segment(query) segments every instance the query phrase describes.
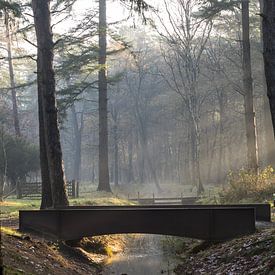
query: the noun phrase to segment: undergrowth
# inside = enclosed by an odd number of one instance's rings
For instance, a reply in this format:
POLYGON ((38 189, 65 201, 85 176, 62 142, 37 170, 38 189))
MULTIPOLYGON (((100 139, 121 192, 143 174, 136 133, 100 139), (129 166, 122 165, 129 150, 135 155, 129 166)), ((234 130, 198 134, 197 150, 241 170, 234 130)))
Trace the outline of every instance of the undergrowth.
POLYGON ((268 167, 259 171, 258 175, 257 173, 245 170, 241 170, 236 173, 230 173, 228 176, 228 186, 220 195, 222 204, 223 203, 251 202, 263 202, 272 201, 273 194, 275 193, 275 176, 274 171, 272 167, 268 167))

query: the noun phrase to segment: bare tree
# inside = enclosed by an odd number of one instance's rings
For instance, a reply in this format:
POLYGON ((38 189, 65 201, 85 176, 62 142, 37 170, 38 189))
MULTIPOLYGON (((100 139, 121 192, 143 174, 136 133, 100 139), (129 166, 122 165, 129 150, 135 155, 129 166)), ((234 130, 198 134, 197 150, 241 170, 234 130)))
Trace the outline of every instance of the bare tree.
POLYGON ((247 154, 248 168, 257 171, 258 169, 258 149, 257 144, 256 123, 254 107, 253 98, 253 93, 251 61, 250 43, 249 16, 249 0, 243 0, 241 6, 242 4, 242 43, 243 65, 243 87, 245 116, 245 120, 247 143, 247 154))
POLYGON ((4 187, 6 177, 7 169, 7 158, 5 140, 4 127, 2 123, 1 122, 0 129, 0 160, 1 158, 0 167, 0 201, 3 201, 4 187))
POLYGON ((201 131, 200 120, 200 108, 205 98, 199 91, 200 65, 207 41, 208 41, 212 27, 211 21, 204 21, 193 16, 194 9, 198 3, 193 0, 173 0, 175 1, 164 2, 166 13, 169 21, 169 25, 164 22, 159 15, 159 20, 165 32, 160 32, 169 50, 163 50, 163 56, 169 70, 170 74, 169 78, 163 74, 166 81, 170 88, 179 95, 188 111, 188 119, 190 122, 190 128, 192 147, 192 154, 194 169, 192 169, 193 179, 198 189, 198 193, 202 193, 204 189, 201 179, 200 156, 201 131))
POLYGON ((19 120, 18 111, 17 97, 15 80, 13 63, 12 56, 12 46, 11 27, 12 23, 11 16, 6 8, 4 11, 4 19, 6 36, 7 50, 8 56, 9 74, 12 99, 13 113, 13 119, 15 132, 16 136, 21 136, 19 120))
POLYGON ((80 182, 81 176, 80 178, 81 172, 81 148, 82 136, 84 124, 84 110, 80 111, 80 116, 78 116, 78 112, 76 110, 75 105, 74 103, 71 107, 72 114, 72 118, 74 133, 74 152, 73 179, 78 183, 80 182))
POLYGON ((138 133, 138 140, 140 147, 140 156, 139 179, 141 183, 145 182, 145 164, 149 168, 147 172, 151 177, 158 190, 161 191, 156 171, 156 169, 148 148, 150 124, 149 116, 151 116, 150 103, 154 102, 157 92, 159 92, 156 88, 159 81, 157 74, 154 78, 154 73, 150 71, 152 69, 153 61, 153 56, 147 59, 150 53, 147 45, 142 45, 145 47, 132 54, 130 58, 131 62, 129 63, 125 73, 125 79, 128 92, 131 97, 136 125, 138 133), (144 86, 149 80, 151 84, 150 90, 144 90, 144 86))

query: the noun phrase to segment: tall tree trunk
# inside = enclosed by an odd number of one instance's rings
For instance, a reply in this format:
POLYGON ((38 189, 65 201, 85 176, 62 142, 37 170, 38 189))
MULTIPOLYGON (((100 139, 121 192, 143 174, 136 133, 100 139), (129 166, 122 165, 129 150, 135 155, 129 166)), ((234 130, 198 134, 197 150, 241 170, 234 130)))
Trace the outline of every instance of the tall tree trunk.
POLYGON ((189 155, 189 161, 188 165, 189 165, 190 176, 190 180, 189 184, 194 185, 195 179, 194 159, 194 152, 195 148, 194 147, 193 130, 189 119, 188 124, 188 146, 190 146, 189 155))
POLYGON ((249 20, 249 2, 250 1, 246 0, 242 2, 242 40, 243 62, 243 75, 244 97, 245 119, 246 132, 247 142, 247 156, 248 168, 254 171, 258 171, 258 153, 257 142, 256 127, 255 114, 253 102, 253 91, 251 65, 250 41, 249 20))
POLYGON ((80 126, 78 120, 77 115, 74 104, 73 104, 71 108, 72 113, 72 117, 74 130, 74 150, 75 148, 74 157, 74 166, 73 179, 77 182, 79 183, 80 182, 81 162, 81 144, 83 128, 83 111, 81 112, 80 119, 80 126))
MULTIPOLYGON (((272 121, 269 101, 267 95, 267 86, 265 81, 264 80, 263 87, 263 113, 264 137, 264 150, 265 164, 266 166, 271 165, 274 169, 275 167, 275 141, 273 133, 272 121)), ((260 6, 260 11, 262 15, 264 13, 263 9, 264 7, 263 0, 259 0, 260 6)), ((262 47, 262 51, 264 51, 263 40, 263 30, 261 33, 262 47)), ((264 73, 264 61, 263 63, 263 75, 264 73)), ((263 29, 263 20, 261 23, 263 29)), ((265 79, 265 76, 262 77, 265 79)))
MULTIPOLYGON (((149 154, 147 140, 142 138, 141 136, 142 142, 142 143, 144 158, 147 162, 149 170, 149 172, 151 175, 153 179, 154 184, 155 184, 158 191, 162 191, 161 190, 156 173, 156 169, 152 162, 151 158, 149 154)), ((149 176, 148 177, 149 179, 149 176)))
POLYGON ((118 132, 117 119, 117 115, 115 110, 114 121, 114 129, 113 127, 114 135, 114 182, 117 187, 118 184, 118 180, 119 166, 118 149, 118 132))
POLYGON ((275 136, 275 0, 263 0, 263 14, 262 18, 263 18, 262 24, 263 40, 263 53, 264 59, 265 73, 267 88, 267 95, 269 99, 273 128, 274 138, 275 136))
POLYGON ((127 177, 128 183, 132 183, 134 181, 133 166, 133 139, 132 130, 130 130, 130 133, 128 137, 128 175, 127 177))
MULTIPOLYGON (((177 146, 177 151, 176 149, 177 155, 177 162, 176 167, 177 165, 177 171, 178 183, 181 184, 182 184, 182 172, 183 168, 182 157, 182 142, 179 142, 177 146)), ((172 160, 171 158, 171 162, 172 164, 172 160)))
POLYGON ((6 35, 7 47, 8 57, 9 71, 10 83, 12 99, 13 113, 13 118, 15 133, 17 137, 21 136, 19 121, 18 110, 17 97, 15 85, 14 73, 12 57, 11 40, 10 25, 9 27, 10 20, 9 16, 8 11, 5 11, 5 19, 6 35))
POLYGON ((263 95, 264 106, 263 104, 264 120, 264 136, 265 156, 265 161, 266 165, 271 165, 274 169, 275 167, 275 140, 273 134, 273 130, 271 116, 270 107, 268 98, 265 93, 265 95, 263 95))
POLYGON ((0 201, 3 201, 4 187, 6 175, 7 169, 7 158, 5 144, 4 129, 3 125, 1 125, 0 134, 0 157, 2 160, 0 164, 1 164, 0 169, 0 201))
POLYGON ((198 118, 197 120, 194 116, 195 115, 191 116, 191 127, 192 127, 191 131, 193 152, 192 151, 193 157, 193 167, 194 165, 193 172, 193 180, 197 187, 197 192, 199 195, 203 193, 204 191, 204 187, 201 180, 201 176, 200 157, 200 134, 198 118))
POLYGON ((225 110, 227 102, 227 98, 223 91, 217 91, 218 93, 219 108, 220 114, 219 129, 220 133, 219 140, 220 145, 219 149, 218 166, 218 178, 219 182, 223 184, 225 179, 225 165, 226 167, 225 160, 225 151, 226 143, 225 128, 226 114, 225 110))
POLYGON ((50 0, 41 1, 37 0, 32 0, 32 7, 34 15, 34 21, 37 40, 37 45, 38 49, 37 58, 38 87, 38 91, 42 94, 42 103, 43 117, 45 136, 45 140, 48 165, 52 193, 53 207, 65 206, 69 204, 65 187, 65 179, 62 161, 62 153, 61 149, 59 128, 58 127, 57 112, 55 92, 55 79, 53 67, 53 50, 54 46, 51 28, 50 15, 50 0))
POLYGON ((190 159, 190 150, 189 135, 189 131, 187 126, 187 137, 185 142, 184 143, 185 152, 184 163, 184 176, 185 174, 184 180, 184 184, 189 185, 191 181, 191 177, 189 165, 190 159))
POLYGON ((98 191, 104 191, 111 192, 109 180, 108 153, 108 126, 107 103, 107 86, 106 63, 106 54, 107 48, 106 31, 107 27, 106 16, 106 0, 99 0, 99 25, 98 29, 99 33, 99 65, 100 67, 98 75, 99 102, 99 178, 98 191))
POLYGON ((91 133, 91 144, 93 144, 92 150, 91 153, 91 164, 92 168, 91 175, 91 179, 92 183, 95 183, 96 181, 97 176, 98 172, 96 171, 98 167, 97 163, 98 163, 97 157, 98 155, 97 149, 99 148, 94 146, 94 145, 97 141, 96 130, 95 132, 93 128, 91 128, 92 132, 91 133))
POLYGON ((39 128, 39 138, 40 160, 40 167, 42 186, 42 195, 40 209, 44 209, 52 207, 53 204, 52 193, 50 175, 48 163, 46 144, 45 136, 46 136, 44 124, 43 105, 43 92, 41 82, 42 84, 42 75, 38 73, 37 77, 38 95, 38 106, 39 128))
MULTIPOLYGON (((211 147, 212 147, 210 151, 209 156, 207 158, 208 162, 207 177, 207 182, 209 183, 213 180, 212 173, 212 168, 213 168, 215 152, 217 140, 218 128, 214 125, 215 130, 214 131, 214 139, 211 147)), ((219 171, 219 162, 218 165, 217 171, 219 171)))
POLYGON ((198 195, 202 194, 204 191, 204 187, 201 179, 201 175, 200 158, 200 138, 199 133, 196 132, 195 137, 196 150, 195 151, 195 167, 196 175, 197 191, 198 195))
MULTIPOLYGON (((52 207, 53 203, 51 186, 50 173, 49 174, 48 160, 46 147, 45 134, 44 122, 43 109, 43 97, 42 92, 41 85, 38 85, 38 103, 39 125, 39 134, 40 156, 40 169, 41 173, 42 189, 42 197, 41 202, 40 209, 44 209, 52 207)), ((38 74, 37 78, 37 83, 42 83, 42 81, 41 74, 38 74)))
POLYGON ((138 158, 138 171, 139 183, 143 184, 145 181, 145 158, 144 149, 142 145, 141 138, 139 136, 139 130, 137 130, 136 133, 136 143, 138 148, 137 152, 138 158))

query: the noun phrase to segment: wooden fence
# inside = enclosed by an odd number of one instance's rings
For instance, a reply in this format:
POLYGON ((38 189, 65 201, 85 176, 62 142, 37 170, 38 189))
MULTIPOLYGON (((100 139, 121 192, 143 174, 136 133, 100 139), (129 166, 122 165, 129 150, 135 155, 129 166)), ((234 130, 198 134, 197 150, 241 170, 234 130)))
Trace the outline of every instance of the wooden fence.
MULTIPOLYGON (((28 182, 30 183, 25 183, 21 185, 21 193, 19 197, 24 198, 41 198, 42 189, 42 185, 41 182, 28 182)), ((79 182, 72 180, 73 181, 68 181, 66 185, 66 188, 68 196, 72 198, 78 198, 79 196, 79 182)))
POLYGON ((171 198, 163 197, 155 197, 154 193, 153 196, 150 198, 141 198, 138 192, 138 197, 136 198, 130 198, 128 194, 128 200, 139 203, 139 204, 144 205, 152 205, 156 204, 156 205, 183 204, 195 204, 199 197, 183 197, 181 194, 181 197, 169 197, 171 198))

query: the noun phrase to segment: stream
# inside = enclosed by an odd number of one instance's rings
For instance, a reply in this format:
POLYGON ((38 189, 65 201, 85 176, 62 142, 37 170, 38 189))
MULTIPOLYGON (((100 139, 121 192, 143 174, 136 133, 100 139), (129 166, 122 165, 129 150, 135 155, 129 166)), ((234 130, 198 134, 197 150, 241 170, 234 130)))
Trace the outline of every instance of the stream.
POLYGON ((105 265, 101 274, 104 275, 142 275, 163 274, 167 274, 171 275, 174 274, 173 269, 177 266, 178 261, 174 255, 169 255, 163 251, 163 246, 161 241, 165 237, 157 235, 139 235, 133 238, 129 244, 124 252, 115 255, 108 259, 105 265))

